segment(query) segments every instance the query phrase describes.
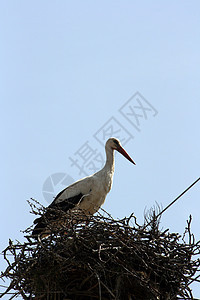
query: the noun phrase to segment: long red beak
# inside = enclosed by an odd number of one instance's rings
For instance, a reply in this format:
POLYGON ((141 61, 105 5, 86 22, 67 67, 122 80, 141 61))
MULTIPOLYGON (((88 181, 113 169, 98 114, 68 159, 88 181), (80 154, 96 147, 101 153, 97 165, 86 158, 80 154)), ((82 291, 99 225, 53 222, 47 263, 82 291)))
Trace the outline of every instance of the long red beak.
POLYGON ((126 158, 135 165, 137 164, 131 159, 131 158, 125 150, 120 146, 116 149, 118 152, 119 152, 126 158))

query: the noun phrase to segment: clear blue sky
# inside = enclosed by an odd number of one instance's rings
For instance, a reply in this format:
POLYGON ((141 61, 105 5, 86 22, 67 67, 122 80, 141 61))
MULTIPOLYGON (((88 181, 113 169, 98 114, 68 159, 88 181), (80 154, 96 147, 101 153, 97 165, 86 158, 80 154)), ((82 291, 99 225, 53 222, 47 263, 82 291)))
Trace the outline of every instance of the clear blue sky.
MULTIPOLYGON (((125 145, 126 150, 136 162, 135 167, 117 153, 113 188, 107 198, 104 208, 114 216, 120 218, 135 213, 139 223, 143 221, 143 211, 154 205, 156 201, 164 207, 180 193, 200 175, 200 140, 199 135, 200 113, 200 32, 200 1, 63 1, 7 1, 0 2, 0 79, 1 123, 1 199, 0 222, 1 234, 0 249, 7 247, 8 239, 23 239, 20 231, 32 224, 33 219, 26 200, 33 196, 45 206, 53 195, 50 189, 50 182, 54 179, 54 194, 64 188, 64 184, 70 181, 70 177, 76 180, 82 177, 77 166, 73 166, 70 157, 82 164, 80 150, 85 143, 104 157, 103 136, 109 129, 130 138, 125 145), (138 95, 142 95, 148 102, 146 115, 138 108, 134 108, 141 99, 138 95), (133 111, 139 114, 139 131, 136 127, 137 118, 132 115, 133 111), (140 93, 127 103, 136 92, 140 93), (65 174, 61 181, 60 173, 65 174)), ((175 232, 183 233, 189 213, 193 216, 192 230, 199 240, 200 182, 163 215, 161 226, 175 232)), ((195 296, 200 297, 200 287, 194 286, 195 296)), ((89 159, 84 165, 89 164, 89 159)))

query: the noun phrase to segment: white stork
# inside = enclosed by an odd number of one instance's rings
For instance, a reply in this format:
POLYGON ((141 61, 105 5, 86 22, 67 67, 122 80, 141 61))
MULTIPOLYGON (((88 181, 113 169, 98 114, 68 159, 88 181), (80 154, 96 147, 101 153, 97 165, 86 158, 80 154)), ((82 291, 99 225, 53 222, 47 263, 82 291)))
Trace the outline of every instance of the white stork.
MULTIPOLYGON (((63 190, 56 196, 54 200, 48 207, 52 209, 54 208, 66 212, 76 212, 78 211, 87 216, 93 215, 96 211, 97 212, 104 202, 107 194, 111 189, 114 171, 114 150, 117 150, 119 152, 132 163, 135 164, 135 163, 123 148, 121 145, 119 140, 115 138, 109 138, 106 143, 105 147, 106 155, 106 162, 104 167, 99 171, 90 176, 84 178, 74 183, 67 187, 63 190)), ((48 209, 45 214, 39 218, 38 218, 33 222, 36 224, 32 232, 33 236, 37 237, 41 234, 46 236, 46 229, 48 226, 48 209)), ((59 220, 55 220, 53 217, 53 222, 59 222, 59 220)), ((52 216, 49 221, 51 223, 52 216)))

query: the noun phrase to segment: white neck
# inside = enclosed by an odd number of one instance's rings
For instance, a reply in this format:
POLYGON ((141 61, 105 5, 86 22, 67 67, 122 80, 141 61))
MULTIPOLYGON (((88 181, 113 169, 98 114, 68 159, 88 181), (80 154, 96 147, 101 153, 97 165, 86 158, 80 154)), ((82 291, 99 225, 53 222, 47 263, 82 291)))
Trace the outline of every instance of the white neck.
POLYGON ((114 173, 114 150, 110 148, 105 147, 107 148, 105 148, 106 154, 106 162, 104 168, 105 169, 109 172, 112 173, 114 173))
POLYGON ((112 185, 112 181, 114 172, 114 153, 113 149, 105 147, 106 155, 106 162, 104 166, 100 171, 96 173, 97 177, 98 175, 100 176, 100 180, 105 190, 106 194, 110 191, 112 185))

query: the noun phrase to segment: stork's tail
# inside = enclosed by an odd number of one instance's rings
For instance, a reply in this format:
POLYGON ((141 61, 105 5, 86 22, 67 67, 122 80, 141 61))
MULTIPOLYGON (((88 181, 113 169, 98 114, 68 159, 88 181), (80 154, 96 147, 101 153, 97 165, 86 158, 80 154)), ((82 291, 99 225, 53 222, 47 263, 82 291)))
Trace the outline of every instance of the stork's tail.
POLYGON ((34 220, 34 224, 36 224, 32 232, 32 237, 34 238, 38 238, 38 236, 42 234, 44 231, 45 233, 46 226, 47 228, 47 223, 44 218, 45 217, 40 217, 34 220))

